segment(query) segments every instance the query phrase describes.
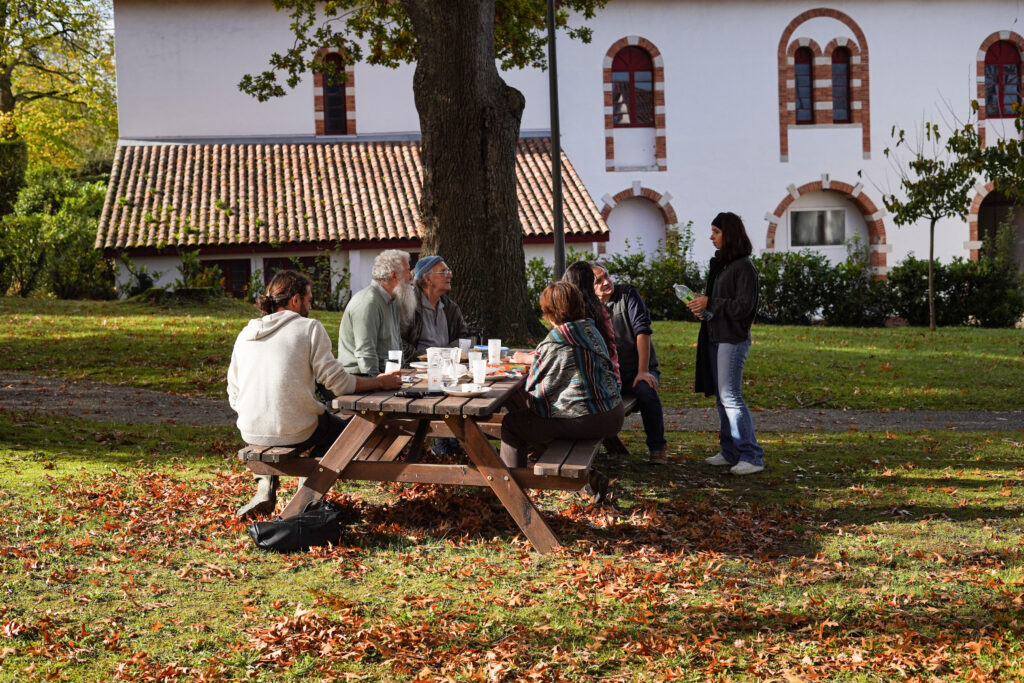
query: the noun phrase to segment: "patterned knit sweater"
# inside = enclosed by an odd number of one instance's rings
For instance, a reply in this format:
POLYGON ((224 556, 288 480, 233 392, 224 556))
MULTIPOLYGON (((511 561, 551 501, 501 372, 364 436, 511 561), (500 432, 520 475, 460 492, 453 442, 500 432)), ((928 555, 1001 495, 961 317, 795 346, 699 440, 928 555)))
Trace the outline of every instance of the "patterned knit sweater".
POLYGON ((570 322, 553 327, 547 336, 537 347, 537 355, 529 373, 526 387, 533 409, 543 417, 570 418, 605 412, 614 408, 621 401, 619 387, 607 347, 592 320, 588 319, 570 322))

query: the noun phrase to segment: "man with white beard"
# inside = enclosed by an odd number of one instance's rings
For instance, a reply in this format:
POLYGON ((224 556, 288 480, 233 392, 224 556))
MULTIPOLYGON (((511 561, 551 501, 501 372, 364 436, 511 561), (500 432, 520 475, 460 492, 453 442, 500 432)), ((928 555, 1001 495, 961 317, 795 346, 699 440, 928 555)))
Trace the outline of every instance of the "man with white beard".
POLYGON ((399 250, 386 250, 375 258, 371 272, 372 283, 354 294, 345 310, 340 324, 338 357, 347 373, 364 376, 376 376, 384 371, 389 351, 402 349, 397 306, 395 302, 397 293, 402 289, 411 290, 412 275, 409 264, 409 253, 399 250))
POLYGON ((459 338, 469 338, 470 334, 460 308, 447 294, 451 291, 452 271, 440 255, 421 256, 414 268, 414 285, 411 292, 400 292, 396 295, 405 362, 412 361, 430 347, 455 347, 459 338))

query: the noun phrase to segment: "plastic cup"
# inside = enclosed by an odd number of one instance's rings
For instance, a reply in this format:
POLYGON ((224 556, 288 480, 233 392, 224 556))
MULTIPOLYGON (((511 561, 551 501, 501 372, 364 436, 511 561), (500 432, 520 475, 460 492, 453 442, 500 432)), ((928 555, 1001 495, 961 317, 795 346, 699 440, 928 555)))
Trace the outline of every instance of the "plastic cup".
POLYGON ((484 385, 486 381, 487 368, 487 364, 482 358, 480 359, 471 361, 471 367, 473 378, 473 383, 479 385, 484 385))
POLYGON ((386 361, 384 373, 389 374, 400 370, 402 365, 398 362, 392 360, 386 361))
POLYGON ((501 339, 488 339, 488 362, 492 364, 498 364, 501 360, 501 339))
POLYGON ((390 350, 388 353, 388 357, 389 361, 393 361, 399 363, 399 366, 402 362, 403 356, 403 352, 400 350, 390 350))
POLYGON ((474 360, 483 360, 483 353, 480 351, 469 351, 467 354, 467 360, 471 368, 474 360))

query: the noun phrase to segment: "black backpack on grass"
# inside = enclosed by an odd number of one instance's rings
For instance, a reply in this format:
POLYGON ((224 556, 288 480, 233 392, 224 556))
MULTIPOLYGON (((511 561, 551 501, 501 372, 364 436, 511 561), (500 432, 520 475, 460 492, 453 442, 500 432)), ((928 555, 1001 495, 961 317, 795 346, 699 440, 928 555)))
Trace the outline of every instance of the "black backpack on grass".
POLYGON ((253 523, 248 527, 248 532, 257 546, 262 549, 280 552, 292 552, 339 542, 344 526, 355 522, 359 514, 351 507, 344 507, 333 501, 321 500, 310 503, 300 514, 289 518, 253 523))

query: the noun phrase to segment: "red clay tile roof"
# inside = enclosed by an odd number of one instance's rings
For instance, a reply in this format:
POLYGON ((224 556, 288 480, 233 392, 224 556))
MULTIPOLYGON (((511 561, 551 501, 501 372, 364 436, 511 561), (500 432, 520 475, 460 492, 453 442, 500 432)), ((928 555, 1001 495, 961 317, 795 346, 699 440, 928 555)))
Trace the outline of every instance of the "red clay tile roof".
MULTIPOLYGON (((361 242, 420 239, 422 223, 417 207, 421 193, 421 164, 419 142, 350 142, 295 144, 206 144, 120 145, 117 150, 95 246, 116 249, 146 247, 361 242)), ((522 138, 519 143, 516 168, 521 221, 526 237, 552 236, 550 154, 550 138, 522 138)), ((609 230, 572 166, 563 153, 564 234, 605 239, 609 230)))

